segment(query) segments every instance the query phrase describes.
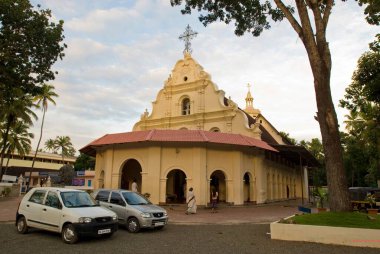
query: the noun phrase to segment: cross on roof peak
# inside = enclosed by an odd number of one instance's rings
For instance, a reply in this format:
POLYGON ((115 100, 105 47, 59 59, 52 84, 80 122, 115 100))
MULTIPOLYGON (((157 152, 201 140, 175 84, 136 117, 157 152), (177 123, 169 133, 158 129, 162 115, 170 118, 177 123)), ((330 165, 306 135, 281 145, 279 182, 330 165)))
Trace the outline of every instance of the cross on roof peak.
POLYGON ((198 33, 192 30, 192 29, 188 24, 187 26, 184 33, 183 34, 179 36, 179 39, 184 41, 185 43, 185 48, 183 52, 186 53, 186 52, 191 54, 192 53, 191 44, 190 40, 196 37, 198 33))

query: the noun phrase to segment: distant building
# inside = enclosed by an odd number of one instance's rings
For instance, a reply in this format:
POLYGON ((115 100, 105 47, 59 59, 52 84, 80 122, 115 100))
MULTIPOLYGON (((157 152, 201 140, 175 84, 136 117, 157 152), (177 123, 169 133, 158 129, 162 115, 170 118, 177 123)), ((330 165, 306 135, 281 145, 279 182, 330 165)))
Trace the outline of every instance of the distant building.
MULTIPOLYGON (((63 165, 68 164, 73 166, 76 160, 76 157, 67 157, 65 156, 62 161, 62 155, 44 152, 38 152, 32 172, 32 180, 30 186, 40 185, 47 180, 49 175, 52 179, 58 176, 58 171, 63 165)), ((22 156, 18 154, 12 154, 7 158, 7 154, 3 161, 3 165, 6 169, 5 175, 17 176, 18 178, 21 174, 25 180, 24 184, 29 181, 29 173, 31 169, 32 164, 35 153, 35 151, 31 151, 29 154, 22 156)))

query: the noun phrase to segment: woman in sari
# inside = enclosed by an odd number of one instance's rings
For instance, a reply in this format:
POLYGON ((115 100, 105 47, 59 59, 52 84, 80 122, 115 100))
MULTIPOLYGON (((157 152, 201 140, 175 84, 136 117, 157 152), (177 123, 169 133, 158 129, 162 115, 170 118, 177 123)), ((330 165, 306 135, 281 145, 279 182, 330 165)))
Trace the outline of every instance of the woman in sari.
POLYGON ((195 196, 193 192, 193 188, 191 187, 188 192, 187 195, 187 209, 186 214, 195 214, 196 212, 197 207, 196 202, 195 196))

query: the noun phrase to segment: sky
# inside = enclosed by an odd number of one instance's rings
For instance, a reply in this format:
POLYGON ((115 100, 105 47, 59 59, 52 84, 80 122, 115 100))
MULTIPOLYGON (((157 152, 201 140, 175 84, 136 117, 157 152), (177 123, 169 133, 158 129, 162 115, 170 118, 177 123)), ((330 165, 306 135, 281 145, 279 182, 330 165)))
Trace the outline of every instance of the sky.
MULTIPOLYGON (((245 108, 245 97, 248 91, 247 84, 252 84, 251 92, 254 99, 253 103, 278 131, 282 131, 299 141, 320 138, 320 128, 314 117, 317 110, 312 75, 304 46, 287 21, 271 23, 271 29, 264 31, 260 37, 253 37, 250 33, 240 37, 235 36, 233 23, 227 25, 218 21, 206 27, 199 22, 197 11, 190 15, 181 15, 181 7, 171 7, 168 0, 31 0, 32 5, 40 4, 42 9, 51 9, 54 21, 64 20, 64 41, 68 47, 65 51, 65 57, 53 66, 53 70, 58 71, 56 79, 47 83, 54 86, 59 97, 55 99, 56 105, 49 105, 45 120, 42 142, 57 136, 70 136, 76 151, 99 137, 111 133, 129 132, 145 110, 152 111, 152 104, 177 61, 183 58, 184 43, 178 39, 188 24, 199 34, 192 41, 192 56, 211 76, 214 83, 241 108, 245 108)), ((345 93, 345 88, 349 85, 359 57, 368 49, 368 43, 373 42, 380 28, 365 23, 363 9, 354 1, 343 2, 336 1, 327 31, 327 37, 332 55, 332 67, 331 88, 341 130, 344 130, 344 116, 348 112, 337 106, 345 93)), ((35 133, 33 148, 37 145, 43 112, 36 109, 39 119, 31 130, 35 133)), ((295 1, 284 1, 290 3, 295 1)))

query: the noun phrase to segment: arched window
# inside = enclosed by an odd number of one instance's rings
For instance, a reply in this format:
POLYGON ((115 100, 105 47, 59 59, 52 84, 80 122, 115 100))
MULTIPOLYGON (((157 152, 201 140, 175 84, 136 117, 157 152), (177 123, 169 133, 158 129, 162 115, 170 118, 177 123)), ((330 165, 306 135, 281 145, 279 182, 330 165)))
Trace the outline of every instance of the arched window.
POLYGON ((183 98, 182 105, 182 115, 189 115, 190 113, 190 102, 189 98, 185 98, 184 100, 183 98))
POLYGON ((214 127, 210 129, 210 132, 220 132, 220 129, 216 127, 214 127))

